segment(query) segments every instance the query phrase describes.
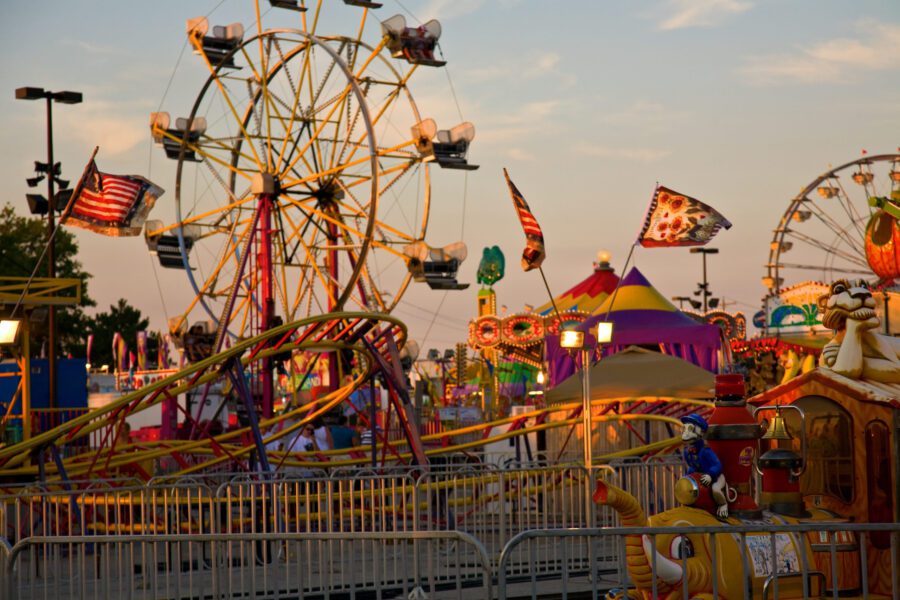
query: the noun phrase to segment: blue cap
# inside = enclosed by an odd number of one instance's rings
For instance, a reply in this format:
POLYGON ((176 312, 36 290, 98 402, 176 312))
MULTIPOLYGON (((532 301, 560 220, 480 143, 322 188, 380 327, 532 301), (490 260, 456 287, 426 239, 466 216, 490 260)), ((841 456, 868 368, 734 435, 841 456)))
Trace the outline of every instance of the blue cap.
POLYGON ((701 416, 697 414, 691 414, 680 417, 681 422, 686 424, 691 423, 697 426, 705 433, 708 429, 708 424, 706 420, 701 416))

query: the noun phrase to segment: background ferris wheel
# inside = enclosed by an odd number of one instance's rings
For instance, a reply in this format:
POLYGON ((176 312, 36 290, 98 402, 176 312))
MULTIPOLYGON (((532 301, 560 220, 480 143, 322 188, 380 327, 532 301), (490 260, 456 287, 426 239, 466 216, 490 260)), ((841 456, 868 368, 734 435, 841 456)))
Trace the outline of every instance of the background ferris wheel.
POLYGON ((827 171, 810 182, 793 198, 776 226, 770 245, 769 257, 763 282, 772 293, 777 293, 785 286, 813 279, 828 281, 843 277, 861 277, 867 279, 884 279, 883 274, 874 272, 867 258, 867 227, 878 209, 869 203, 869 198, 895 196, 900 190, 900 153, 862 157, 827 171))

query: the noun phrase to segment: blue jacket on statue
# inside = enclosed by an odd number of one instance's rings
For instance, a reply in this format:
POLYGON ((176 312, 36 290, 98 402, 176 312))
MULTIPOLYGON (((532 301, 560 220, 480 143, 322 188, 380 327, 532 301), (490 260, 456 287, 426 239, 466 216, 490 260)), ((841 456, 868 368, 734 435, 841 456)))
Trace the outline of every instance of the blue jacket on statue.
POLYGON ((708 474, 714 482, 722 473, 722 465, 718 457, 713 450, 706 445, 703 439, 695 441, 684 448, 682 452, 684 461, 688 468, 688 474, 698 472, 708 474))

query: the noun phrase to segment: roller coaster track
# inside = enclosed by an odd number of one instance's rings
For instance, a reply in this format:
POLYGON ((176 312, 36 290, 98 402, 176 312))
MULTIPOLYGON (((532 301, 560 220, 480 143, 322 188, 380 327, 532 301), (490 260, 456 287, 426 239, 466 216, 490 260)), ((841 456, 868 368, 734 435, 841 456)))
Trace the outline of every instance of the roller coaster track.
MULTIPOLYGON (((257 336, 239 342, 229 349, 194 363, 172 375, 121 397, 106 405, 32 437, 26 441, 0 449, 0 477, 24 477, 38 474, 52 478, 105 476, 119 474, 124 467, 166 458, 174 462, 178 472, 187 473, 206 470, 228 462, 232 468, 252 469, 252 454, 270 442, 293 433, 308 422, 339 404, 375 370, 384 367, 406 340, 406 329, 402 321, 388 315, 357 312, 327 314, 300 320, 273 328, 257 336), (189 391, 229 376, 229 371, 244 372, 252 365, 276 354, 294 350, 307 351, 349 350, 355 354, 361 367, 357 378, 323 397, 287 413, 218 435, 194 440, 162 440, 148 445, 126 444, 123 436, 125 418, 189 391), (253 440, 254 432, 273 431, 276 424, 290 421, 292 425, 261 439, 253 440), (44 462, 48 452, 53 462, 44 462), (92 447, 85 443, 89 438, 93 440, 92 447)), ((405 407, 397 405, 397 410, 405 420, 405 407)), ((236 384, 240 385, 243 378, 238 376, 236 384)), ((415 446, 418 440, 408 440, 415 446)))
MULTIPOLYGON (((351 312, 317 316, 279 326, 189 366, 175 374, 119 398, 109 404, 35 436, 25 442, 0 449, 0 477, 13 481, 39 477, 48 480, 127 476, 149 479, 152 469, 141 467, 155 462, 164 465, 166 474, 185 475, 216 471, 257 471, 256 463, 275 471, 284 467, 313 468, 361 465, 371 462, 369 448, 305 452, 264 450, 273 442, 294 435, 301 427, 341 404, 377 370, 384 374, 393 404, 405 433, 405 439, 389 440, 383 436, 377 445, 382 463, 425 463, 433 456, 477 450, 490 443, 543 430, 568 427, 570 437, 580 421, 581 403, 558 404, 519 415, 420 437, 409 417, 409 401, 398 392, 400 374, 396 350, 406 342, 406 328, 400 320, 387 315, 351 312), (176 439, 128 443, 122 437, 124 418, 227 376, 230 369, 242 372, 271 355, 292 351, 353 351, 360 366, 358 377, 324 396, 272 418, 256 420, 253 425, 198 439, 176 439), (563 418, 549 419, 555 413, 563 418)), ((602 407, 594 422, 616 422, 635 433, 631 423, 654 421, 680 426, 678 416, 690 411, 705 412, 713 406, 709 402, 673 397, 595 399, 593 408, 602 407)), ((680 443, 679 437, 653 441, 645 440, 632 449, 595 458, 598 462, 618 456, 644 455, 667 451, 680 443)))

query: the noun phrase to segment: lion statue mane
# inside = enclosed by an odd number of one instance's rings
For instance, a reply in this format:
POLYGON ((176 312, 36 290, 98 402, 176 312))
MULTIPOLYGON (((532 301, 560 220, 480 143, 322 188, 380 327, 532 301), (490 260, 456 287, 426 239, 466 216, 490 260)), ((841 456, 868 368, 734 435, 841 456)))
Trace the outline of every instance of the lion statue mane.
POLYGON ((835 331, 835 335, 823 348, 818 364, 848 378, 858 379, 862 378, 887 383, 900 383, 900 339, 877 333, 880 321, 875 312, 876 302, 866 281, 841 279, 832 283, 829 292, 818 299, 818 306, 824 326, 835 331))

